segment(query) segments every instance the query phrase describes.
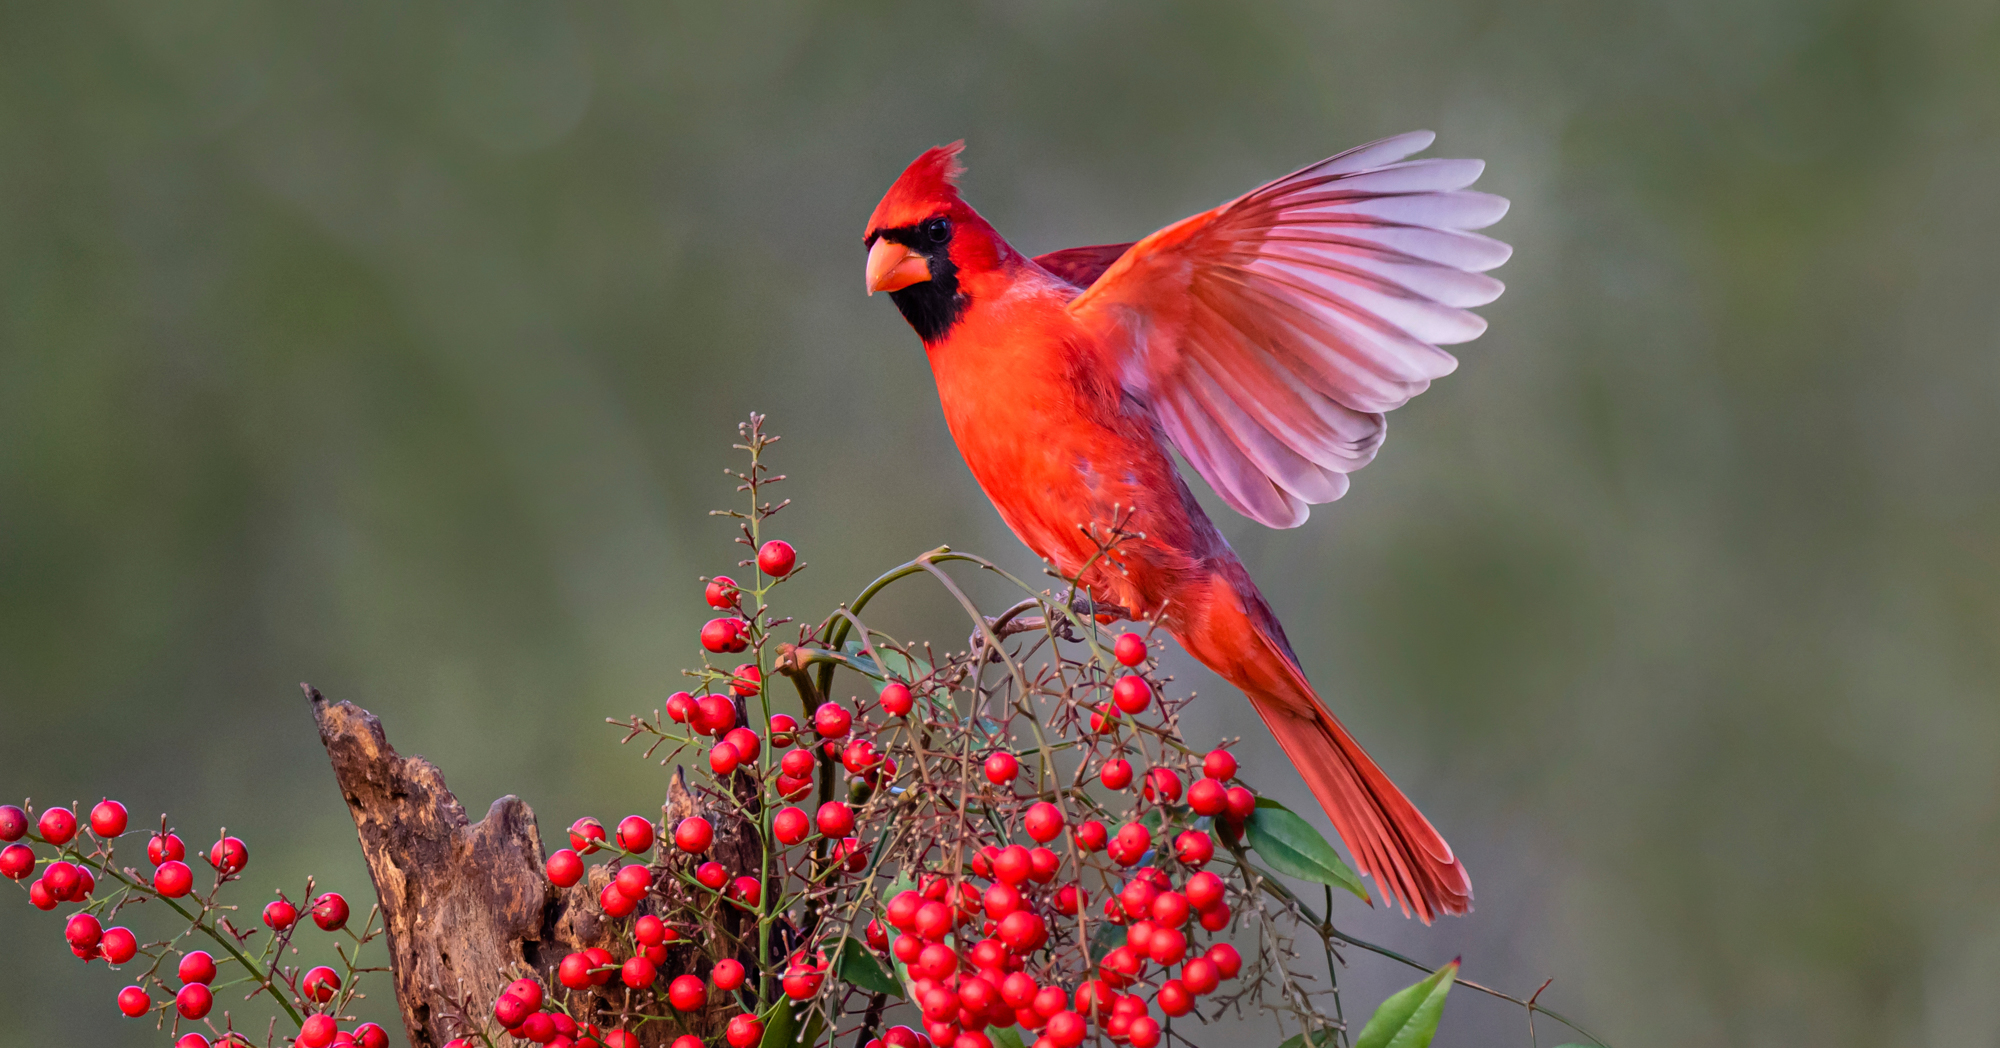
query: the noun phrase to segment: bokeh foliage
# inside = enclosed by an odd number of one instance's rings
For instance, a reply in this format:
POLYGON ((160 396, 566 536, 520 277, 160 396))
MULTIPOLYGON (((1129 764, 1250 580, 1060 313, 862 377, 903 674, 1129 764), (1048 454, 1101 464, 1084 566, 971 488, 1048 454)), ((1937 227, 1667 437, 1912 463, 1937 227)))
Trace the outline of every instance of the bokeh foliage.
MULTIPOLYGON (((1555 975, 1554 1001, 1624 1043, 1803 1045, 1993 1042, 2000 1025, 2000 410, 2000 329, 1992 305, 2000 202, 2000 9, 1967 0, 1329 4, 1058 3, 270 4, 189 1, 0 7, 0 793, 169 808, 192 841, 226 821, 275 888, 315 869, 338 887, 363 887, 349 829, 293 682, 304 679, 382 714, 397 745, 435 758, 464 798, 519 792, 555 827, 650 806, 663 780, 610 743, 600 719, 656 704, 692 656, 700 573, 727 569, 722 447, 747 409, 771 411, 807 571, 792 598, 816 611, 913 553, 946 541, 1033 570, 956 461, 917 344, 887 303, 860 295, 861 221, 902 164, 925 145, 967 137, 970 199, 1027 250, 1131 238, 1340 147, 1419 126, 1440 131, 1440 154, 1487 157, 1486 188, 1511 196, 1509 289, 1458 373, 1396 415, 1387 449, 1347 496, 1292 533, 1225 524, 1339 710, 1464 854, 1479 893, 1475 917, 1428 931, 1375 912, 1354 928, 1517 991, 1555 975)), ((153 1044, 117 1019, 101 968, 82 977, 39 913, 0 905, 0 1043, 153 1044)), ((1516 1043, 1523 1022, 1456 997, 1439 1044, 1516 1043)), ((1217 730, 1275 760, 1240 699, 1202 673, 1217 730)))

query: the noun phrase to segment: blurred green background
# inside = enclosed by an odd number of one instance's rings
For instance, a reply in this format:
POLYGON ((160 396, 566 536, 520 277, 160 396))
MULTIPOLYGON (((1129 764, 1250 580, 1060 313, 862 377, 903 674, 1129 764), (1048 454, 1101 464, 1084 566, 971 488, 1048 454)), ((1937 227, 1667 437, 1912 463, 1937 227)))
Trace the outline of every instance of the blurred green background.
MULTIPOLYGON (((224 1, 0 6, 0 794, 163 809, 197 843, 223 824, 251 840, 253 895, 305 876, 364 893, 366 878, 296 681, 377 711, 400 749, 433 757, 475 816, 504 791, 528 798, 551 836, 577 815, 649 810, 663 784, 601 721, 656 704, 697 653, 698 577, 737 559, 718 520, 735 420, 770 411, 795 508, 778 522, 812 566, 786 593, 788 611, 817 615, 887 565, 944 541, 1035 570, 971 482, 947 437, 919 345, 888 302, 861 294, 862 221, 902 165, 926 145, 966 137, 969 199, 1028 251, 1132 238, 1339 148, 1420 126, 1440 132, 1437 154, 1486 157, 1484 188, 1510 196, 1508 290, 1456 374, 1396 414, 1388 447, 1345 499, 1284 534, 1220 515, 1335 707, 1459 849, 1476 881, 1478 912, 1432 929, 1349 906, 1347 925, 1487 983, 1544 997, 1619 1045, 2000 1045, 2000 261, 2000 7, 1970 0, 1685 0, 1675 3, 1075 3, 261 4, 224 1)), ((115 1015, 116 977, 68 957, 54 922, 8 892, 0 914, 0 1044, 164 1044, 115 1015)), ((1244 732, 1252 780, 1303 806, 1309 799, 1234 692, 1180 661, 1207 703, 1192 732, 1244 732)), ((1441 1045, 1526 1044, 1522 1013, 1462 991, 1448 1007, 1441 1045)), ((1410 976, 1362 956, 1346 982, 1364 1008, 1410 976)), ((941 602, 916 598, 899 627, 963 638, 941 602)))

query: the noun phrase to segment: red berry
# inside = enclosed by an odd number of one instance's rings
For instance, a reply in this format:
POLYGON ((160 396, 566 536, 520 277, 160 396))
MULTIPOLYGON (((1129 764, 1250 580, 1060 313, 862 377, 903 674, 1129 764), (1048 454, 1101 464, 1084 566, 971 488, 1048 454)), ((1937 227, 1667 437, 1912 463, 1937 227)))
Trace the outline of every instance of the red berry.
POLYGON ((788 751, 780 761, 781 772, 794 776, 805 776, 810 774, 816 766, 816 760, 810 750, 795 749, 788 751))
POLYGON ((668 716, 677 723, 687 723, 696 708, 695 698, 685 691, 675 693, 666 700, 665 709, 668 716))
POLYGON ((1050 1016, 1046 1028, 1046 1036, 1059 1048, 1075 1048, 1082 1044, 1087 1032, 1086 1020, 1076 1012, 1065 1010, 1050 1016))
POLYGON ((68 900, 74 895, 80 879, 77 867, 65 861, 56 861, 50 863, 43 871, 40 881, 51 896, 59 900, 68 900))
POLYGON ((824 973, 808 965, 794 965, 787 969, 781 978, 781 986, 786 996, 794 1000, 808 1000, 817 994, 824 979, 824 973))
POLYGON ((1199 923, 1202 928, 1211 932, 1219 932, 1228 927, 1231 919, 1231 909, 1226 903, 1219 903, 1199 913, 1199 923))
POLYGON ((360 1048, 388 1048, 388 1036, 385 1030, 377 1024, 371 1022, 358 1025, 353 1032, 355 1044, 360 1048))
POLYGON ((843 867, 848 873, 859 873, 868 867, 870 853, 857 838, 847 837, 835 844, 830 854, 829 860, 834 867, 843 867))
POLYGON ((985 760, 983 768, 986 779, 996 785, 1007 785, 1015 779, 1019 771, 1019 762, 1013 754, 1002 751, 993 753, 985 760))
POLYGON ((1215 965, 1223 978, 1233 979, 1240 973, 1242 965, 1241 957, 1236 948, 1227 943, 1216 943, 1210 947, 1205 956, 1215 965))
POLYGON ((290 927, 296 922, 298 914, 295 906, 287 900, 281 898, 270 903, 262 910, 262 922, 275 931, 281 931, 290 927))
POLYGON ((1046 925, 1041 917, 1025 909, 1017 909, 1000 920, 997 932, 999 939, 1016 954, 1024 954, 1038 947, 1046 937, 1046 925))
POLYGON ((1192 907, 1185 895, 1179 892, 1169 890, 1158 894, 1151 903, 1148 911, 1152 920, 1159 925, 1170 928, 1176 928, 1184 925, 1192 911, 1192 907))
POLYGON ((10 805, 0 805, 0 841, 11 842, 20 840, 25 834, 28 826, 26 814, 19 806, 10 805))
POLYGON ((1134 668, 1144 662, 1148 655, 1147 643, 1138 633, 1126 632, 1117 637, 1114 647, 1114 656, 1121 665, 1134 668))
POLYGON ((1047 802, 1038 802, 1029 807, 1023 818, 1023 828, 1029 837, 1039 843, 1044 843, 1054 840, 1061 832, 1065 825, 1065 818, 1061 810, 1054 804, 1047 802))
POLYGON ((146 1014, 151 1008, 151 998, 140 986, 127 986, 117 995, 117 1006, 124 1015, 135 1018, 146 1014))
POLYGON ((1188 790, 1187 795, 1189 807, 1198 815, 1209 816, 1216 816, 1227 810, 1227 787, 1220 781, 1212 777, 1205 777, 1196 780, 1188 790))
POLYGON ((1182 782, 1177 773, 1167 768, 1153 768, 1147 773, 1142 794, 1147 801, 1165 804, 1177 802, 1182 792, 1182 782))
POLYGON ((770 729, 770 741, 774 747, 787 747, 795 744, 798 721, 789 714, 772 714, 769 721, 770 729))
POLYGON ((636 911, 637 899, 627 895, 619 889, 618 885, 614 882, 601 889, 599 896, 600 909, 608 916, 615 919, 626 917, 636 911))
POLYGON ((837 703, 826 702, 818 706, 813 715, 815 731, 823 738, 834 739, 846 736, 850 730, 853 718, 851 712, 837 703))
POLYGON ((1127 1039, 1134 1048, 1155 1048, 1161 1041, 1162 1029, 1159 1023, 1149 1016, 1140 1015, 1132 1018, 1126 1034, 1127 1039))
POLYGON ((1122 790, 1129 786, 1133 778, 1133 770, 1130 763, 1123 759, 1114 759, 1105 763, 1100 773, 1100 780, 1107 789, 1122 790))
POLYGON ((1077 845, 1083 852, 1091 853, 1104 849, 1107 843, 1107 832, 1105 826, 1097 820, 1089 820, 1077 826, 1074 835, 1077 845))
POLYGON ((612 885, 618 892, 635 901, 644 897, 652 888, 653 876, 651 871, 646 865, 634 863, 623 866, 615 876, 612 885))
POLYGON ((750 1014, 738 1014, 729 1020, 725 1028, 725 1039, 732 1048, 750 1048, 762 1040, 764 1033, 763 1023, 755 1016, 750 1014))
MULTIPOLYGON (((711 736, 723 736, 737 724, 735 704, 726 697, 718 695, 707 695, 698 700, 690 724, 698 733, 711 736)), ((739 667, 739 676, 744 668, 755 672, 755 666, 739 667)), ((732 690, 737 694, 745 694, 738 690, 732 684, 732 690)), ((756 694, 754 687, 748 694, 756 694)))
POLYGON ((34 853, 28 845, 13 844, 0 851, 0 873, 11 879, 20 880, 25 879, 33 873, 35 866, 34 853))
POLYGON ((243 841, 235 837, 223 837, 212 846, 208 856, 208 861, 213 868, 225 875, 233 875, 241 872, 247 865, 248 856, 247 847, 243 841))
POLYGON ((718 575, 706 584, 704 595, 709 606, 719 609, 728 609, 736 606, 741 596, 734 579, 727 576, 718 575))
POLYGON ((761 904, 761 883, 757 878, 750 876, 739 876, 731 883, 728 894, 731 901, 746 909, 754 909, 761 904))
POLYGON ((594 818, 584 817, 575 821, 569 829, 569 836, 572 849, 581 854, 592 854, 598 850, 598 843, 606 840, 607 834, 602 824, 594 818))
POLYGON ((724 959, 716 963, 711 973, 711 979, 717 988, 726 991, 733 991, 744 985, 746 973, 743 965, 735 959, 724 959))
POLYGON ((1196 867, 1204 865, 1213 858, 1215 849, 1212 837, 1205 832, 1198 830, 1188 830, 1178 835, 1175 839, 1176 858, 1185 866, 1196 867))
POLYGON ((212 994, 208 986, 198 983, 192 983, 182 987, 176 995, 175 1002, 176 1009, 185 1019, 198 1020, 206 1016, 212 1007, 213 999, 212 994))
POLYGON ((341 987, 341 978, 331 967, 317 966, 308 971, 301 981, 301 992, 309 999, 319 1003, 324 1003, 330 1000, 341 987))
POLYGON ((153 886, 161 895, 171 898, 176 898, 186 895, 191 890, 193 882, 192 872, 184 863, 177 861, 170 861, 161 865, 156 869, 153 880, 153 886))
POLYGON ((757 557, 757 566, 764 574, 777 578, 784 578, 793 572, 796 562, 796 552, 792 546, 781 540, 769 540, 760 547, 757 557))
POLYGON ((1001 849, 991 862, 995 877, 1004 883, 1017 885, 1027 880, 1032 870, 1032 861, 1026 848, 1017 844, 1001 849))
POLYGON ((302 1024, 297 1043, 302 1048, 326 1048, 334 1043, 337 1032, 337 1023, 330 1015, 316 1014, 307 1017, 302 1024))
POLYGON ((1225 781, 1236 776, 1238 766, 1236 758, 1225 749, 1217 749, 1209 752, 1203 759, 1203 773, 1210 778, 1225 781))
POLYGON ((747 764, 756 760, 761 744, 761 738, 753 731, 743 726, 726 731, 723 739, 737 750, 740 762, 747 764))
POLYGON ((619 973, 621 981, 628 987, 634 989, 642 989, 653 984, 657 977, 657 970, 654 964, 644 956, 635 956, 623 962, 619 973))
MULTIPOLYGON (((761 670, 754 664, 743 664, 736 669, 729 687, 732 694, 744 698, 755 696, 761 691, 761 670)), ((720 730, 725 730, 728 725, 724 725, 720 730)), ((733 725, 733 712, 731 722, 733 725)))
POLYGON ((857 740, 850 743, 841 753, 841 762, 851 775, 861 775, 879 762, 880 758, 875 752, 873 744, 866 740, 857 740))
POLYGON ((1150 916, 1152 904, 1161 892, 1150 881, 1135 877, 1126 884, 1119 893, 1118 898, 1120 904, 1127 915, 1134 918, 1142 918, 1150 916))
POLYGON ((837 801, 829 801, 820 806, 815 817, 816 826, 823 835, 830 837, 843 837, 852 832, 855 824, 851 809, 844 803, 837 801))
POLYGON ((217 976, 217 967, 211 955, 204 951, 196 950, 183 955, 178 965, 177 973, 180 980, 185 983, 193 983, 208 984, 217 976))
POLYGON ((914 919, 914 932, 921 938, 934 941, 942 939, 953 928, 954 920, 951 908, 940 902, 928 901, 918 909, 914 919))
POLYGON ((696 869, 694 875, 698 883, 712 890, 719 890, 728 882, 728 875, 725 868, 719 863, 711 861, 700 864, 696 869))
POLYGON ((913 710, 914 702, 912 694, 907 686, 900 682, 891 681, 882 688, 880 699, 883 710, 891 716, 899 717, 906 716, 913 710))
POLYGON ((1224 882, 1216 874, 1204 871, 1192 875, 1185 884, 1184 893, 1192 906, 1199 911, 1205 911, 1222 902, 1226 894, 1224 882))
POLYGON ((1215 990, 1219 984, 1220 977, 1219 966, 1213 961, 1204 956, 1189 960, 1183 965, 1180 978, 1188 991, 1197 996, 1203 996, 1215 990))
POLYGON ((920 1048, 919 1034, 907 1026, 898 1025, 890 1028, 882 1035, 882 1040, 886 1048, 920 1048))
POLYGON ((906 890, 899 893, 890 900, 883 914, 890 925, 901 931, 910 932, 914 930, 917 911, 925 901, 916 891, 906 890))
POLYGON ((67 808, 59 807, 52 807, 43 812, 38 822, 38 831, 41 837, 51 845, 61 846, 73 839, 77 829, 77 820, 75 814, 67 808))
POLYGON ((629 853, 642 854, 650 850, 654 842, 654 824, 642 816, 632 815, 626 817, 618 824, 616 840, 620 848, 629 853))
MULTIPOLYGON (((692 854, 701 854, 706 852, 713 843, 714 835, 713 827, 705 818, 698 816, 689 816, 678 823, 674 832, 674 844, 680 851, 692 854)), ((647 823, 647 832, 650 837, 651 824, 647 823)), ((646 849, 632 849, 642 851, 646 849)))
POLYGON ((1177 1017, 1187 1014, 1194 1006, 1194 997, 1180 979, 1169 979, 1161 985, 1156 996, 1156 1002, 1164 1013, 1170 1016, 1177 1017))
POLYGON ((1044 884, 1051 882, 1056 877, 1060 864, 1060 860, 1056 853, 1045 847, 1037 847, 1029 850, 1030 864, 1030 879, 1037 883, 1044 884))
POLYGON ((1143 677, 1128 674, 1119 678, 1114 685, 1112 698, 1119 709, 1130 714, 1136 714, 1145 710, 1151 701, 1152 693, 1150 686, 1143 677))
POLYGON ((546 862, 546 872, 551 882, 559 887, 566 888, 577 884, 582 878, 584 871, 584 865, 575 851, 565 848, 557 851, 549 856, 546 862))
POLYGON ((1256 796, 1249 790, 1242 787, 1232 787, 1227 792, 1227 815, 1230 820, 1240 823, 1246 820, 1254 813, 1256 806, 1256 796))
POLYGON ((586 954, 578 952, 566 955, 560 963, 557 972, 557 980, 562 986, 574 990, 584 989, 592 984, 592 977, 590 959, 586 954))
POLYGON ((503 992, 520 998, 527 1003, 530 1011, 539 1010, 544 1002, 543 990, 539 983, 529 978, 523 978, 513 981, 503 992))
POLYGON ((332 931, 344 927, 350 915, 350 907, 344 897, 337 893, 329 892, 319 897, 313 904, 312 915, 315 924, 325 931, 332 931))
POLYGON ((1140 861, 1151 846, 1151 833, 1143 823, 1133 822, 1122 827, 1109 847, 1108 851, 1115 863, 1124 866, 1133 865, 1140 861))
POLYGON ((493 1011, 495 1018, 502 1026, 510 1029, 518 1027, 535 1011, 535 1006, 530 1005, 524 997, 510 993, 503 993, 496 1002, 493 1011))
POLYGON ((108 839, 118 837, 126 831, 128 820, 127 811, 121 803, 114 800, 105 799, 93 808, 90 815, 90 821, 92 832, 99 837, 108 839))
POLYGON ((167 861, 185 859, 185 847, 181 838, 173 834, 155 834, 149 839, 147 849, 148 859, 156 866, 167 861))
POLYGON ((1185 935, 1179 928, 1169 927, 1160 927, 1155 932, 1148 945, 1147 953, 1154 962, 1164 966, 1180 962, 1186 954, 1187 940, 1185 935))
POLYGON ((670 984, 668 993, 669 1001, 675 1009, 682 1011, 694 1011, 704 1006, 707 1000, 707 988, 698 976, 690 975, 683 975, 674 979, 670 984))
POLYGON ((92 950, 97 946, 102 934, 101 924, 95 916, 87 913, 76 913, 69 918, 65 926, 65 939, 73 948, 86 951, 92 950))
POLYGON ((1102 733, 1112 730, 1118 722, 1118 712, 1116 706, 1111 703, 1105 703, 1096 708, 1091 714, 1089 720, 1089 730, 1093 733, 1102 733))
POLYGON ((61 901, 52 894, 47 885, 43 880, 38 879, 29 886, 29 897, 32 905, 43 911, 54 909, 61 901))
POLYGON ((1057 912, 1066 916, 1075 916, 1088 902, 1087 892, 1073 885, 1065 885, 1057 891, 1053 904, 1057 912))
POLYGON ((743 637, 743 621, 732 617, 710 619, 700 631, 700 642, 703 648, 712 653, 732 653, 747 649, 747 641, 743 637))
POLYGON ((773 835, 780 842, 787 845, 795 845, 804 841, 810 832, 811 821, 803 811, 796 807, 786 807, 775 814, 773 820, 773 835))
POLYGON ((956 971, 959 965, 959 958, 952 948, 942 943, 933 942, 924 946, 919 953, 918 959, 912 967, 912 972, 923 977, 938 980, 946 979, 956 971))
POLYGON ((98 946, 99 953, 110 965, 119 965, 131 960, 137 953, 136 937, 129 929, 122 927, 112 927, 104 931, 98 946))
POLYGON ((77 882, 68 897, 70 901, 82 901, 89 897, 95 890, 95 881, 91 870, 86 866, 76 866, 77 882))
POLYGON ((719 741, 710 749, 709 762, 712 772, 719 776, 726 776, 734 772, 740 763, 740 755, 735 746, 726 741, 719 741))

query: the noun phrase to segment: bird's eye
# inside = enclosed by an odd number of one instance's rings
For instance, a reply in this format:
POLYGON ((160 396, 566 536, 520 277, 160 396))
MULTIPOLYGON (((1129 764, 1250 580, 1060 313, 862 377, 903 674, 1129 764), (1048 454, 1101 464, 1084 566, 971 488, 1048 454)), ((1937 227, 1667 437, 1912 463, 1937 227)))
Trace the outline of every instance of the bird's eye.
POLYGON ((922 231, 932 243, 943 243, 949 239, 951 231, 949 220, 940 216, 923 224, 922 231))

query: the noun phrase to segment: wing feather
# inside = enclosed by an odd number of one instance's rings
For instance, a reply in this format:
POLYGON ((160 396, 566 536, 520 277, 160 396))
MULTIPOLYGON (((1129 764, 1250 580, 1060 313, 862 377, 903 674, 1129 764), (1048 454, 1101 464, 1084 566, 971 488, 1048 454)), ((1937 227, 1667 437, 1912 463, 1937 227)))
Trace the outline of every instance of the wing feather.
POLYGON ((1314 164, 1120 250, 1091 256, 1106 266, 1070 305, 1073 314, 1115 346, 1126 390, 1153 407, 1169 440, 1233 509, 1273 527, 1294 527, 1306 519, 1308 505, 1335 500, 1347 490, 1347 474, 1371 461, 1384 436, 1384 414, 1456 368, 1456 358, 1438 347, 1477 339, 1487 322, 1467 310, 1497 300, 1505 285, 1484 273, 1508 260, 1511 247, 1474 232, 1504 217, 1509 203, 1501 197, 1466 189, 1484 172, 1481 160, 1404 159, 1431 145, 1430 132, 1415 132, 1364 145, 1314 164))

